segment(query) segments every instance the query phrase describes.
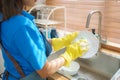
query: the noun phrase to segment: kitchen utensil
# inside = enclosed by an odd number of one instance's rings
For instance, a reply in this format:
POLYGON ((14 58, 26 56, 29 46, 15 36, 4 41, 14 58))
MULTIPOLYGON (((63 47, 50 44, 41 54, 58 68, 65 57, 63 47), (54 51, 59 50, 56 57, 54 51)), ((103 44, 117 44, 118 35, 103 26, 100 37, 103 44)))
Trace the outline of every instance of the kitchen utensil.
POLYGON ((66 67, 67 66, 65 66, 62 67, 58 70, 63 71, 61 72, 69 75, 73 75, 77 74, 78 70, 79 72, 80 67, 79 63, 75 62, 77 61, 72 61, 70 65, 66 67))

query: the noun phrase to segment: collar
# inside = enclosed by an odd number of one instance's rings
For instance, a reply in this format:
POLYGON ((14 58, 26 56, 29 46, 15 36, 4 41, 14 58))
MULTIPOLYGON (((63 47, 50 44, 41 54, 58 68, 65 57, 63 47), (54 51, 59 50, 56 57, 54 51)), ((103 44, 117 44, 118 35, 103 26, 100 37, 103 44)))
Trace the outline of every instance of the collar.
POLYGON ((33 20, 35 17, 29 13, 24 10, 22 11, 22 15, 23 15, 31 20, 33 20))

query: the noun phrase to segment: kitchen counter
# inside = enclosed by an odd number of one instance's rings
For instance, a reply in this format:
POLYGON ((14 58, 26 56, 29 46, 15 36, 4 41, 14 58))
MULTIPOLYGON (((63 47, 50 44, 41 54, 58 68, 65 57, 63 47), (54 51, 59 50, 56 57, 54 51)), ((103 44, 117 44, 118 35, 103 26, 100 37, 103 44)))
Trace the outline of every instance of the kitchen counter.
POLYGON ((48 76, 48 80, 71 80, 66 77, 56 72, 57 73, 55 73, 49 77, 48 76))

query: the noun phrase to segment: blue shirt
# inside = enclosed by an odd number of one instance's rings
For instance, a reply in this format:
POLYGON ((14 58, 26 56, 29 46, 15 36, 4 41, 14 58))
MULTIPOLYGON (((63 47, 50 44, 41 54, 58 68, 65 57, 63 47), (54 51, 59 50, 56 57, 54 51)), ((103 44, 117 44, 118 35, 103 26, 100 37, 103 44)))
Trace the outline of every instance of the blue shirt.
MULTIPOLYGON (((27 75, 33 72, 33 71, 42 69, 45 64, 46 60, 46 55, 45 51, 46 51, 42 36, 39 31, 34 22, 33 21, 34 17, 25 11, 22 11, 21 15, 16 15, 7 20, 2 23, 1 28, 1 37, 4 48, 8 50, 8 51, 20 65, 22 68, 25 74, 27 75)), ((16 70, 13 64, 9 58, 6 55, 4 50, 2 50, 2 52, 4 60, 4 65, 6 70, 9 71, 12 76, 9 77, 9 80, 16 80, 13 76, 20 78, 21 77, 17 71, 16 70)))

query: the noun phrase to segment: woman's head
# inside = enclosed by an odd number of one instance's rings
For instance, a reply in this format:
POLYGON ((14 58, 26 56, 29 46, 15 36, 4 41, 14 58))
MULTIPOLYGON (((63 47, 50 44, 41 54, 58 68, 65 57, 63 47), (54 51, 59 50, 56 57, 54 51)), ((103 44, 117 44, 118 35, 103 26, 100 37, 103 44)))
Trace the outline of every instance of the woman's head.
POLYGON ((0 0, 0 4, 1 2, 0 7, 1 5, 2 9, 0 12, 2 12, 3 16, 3 19, 6 20, 13 16, 21 13, 25 6, 33 6, 36 1, 37 0, 0 0))
POLYGON ((34 6, 34 5, 37 0, 23 0, 24 4, 24 5, 29 7, 34 6))
POLYGON ((37 0, 23 0, 24 4, 24 8, 25 10, 29 10, 30 8, 34 6, 34 5, 37 0))

